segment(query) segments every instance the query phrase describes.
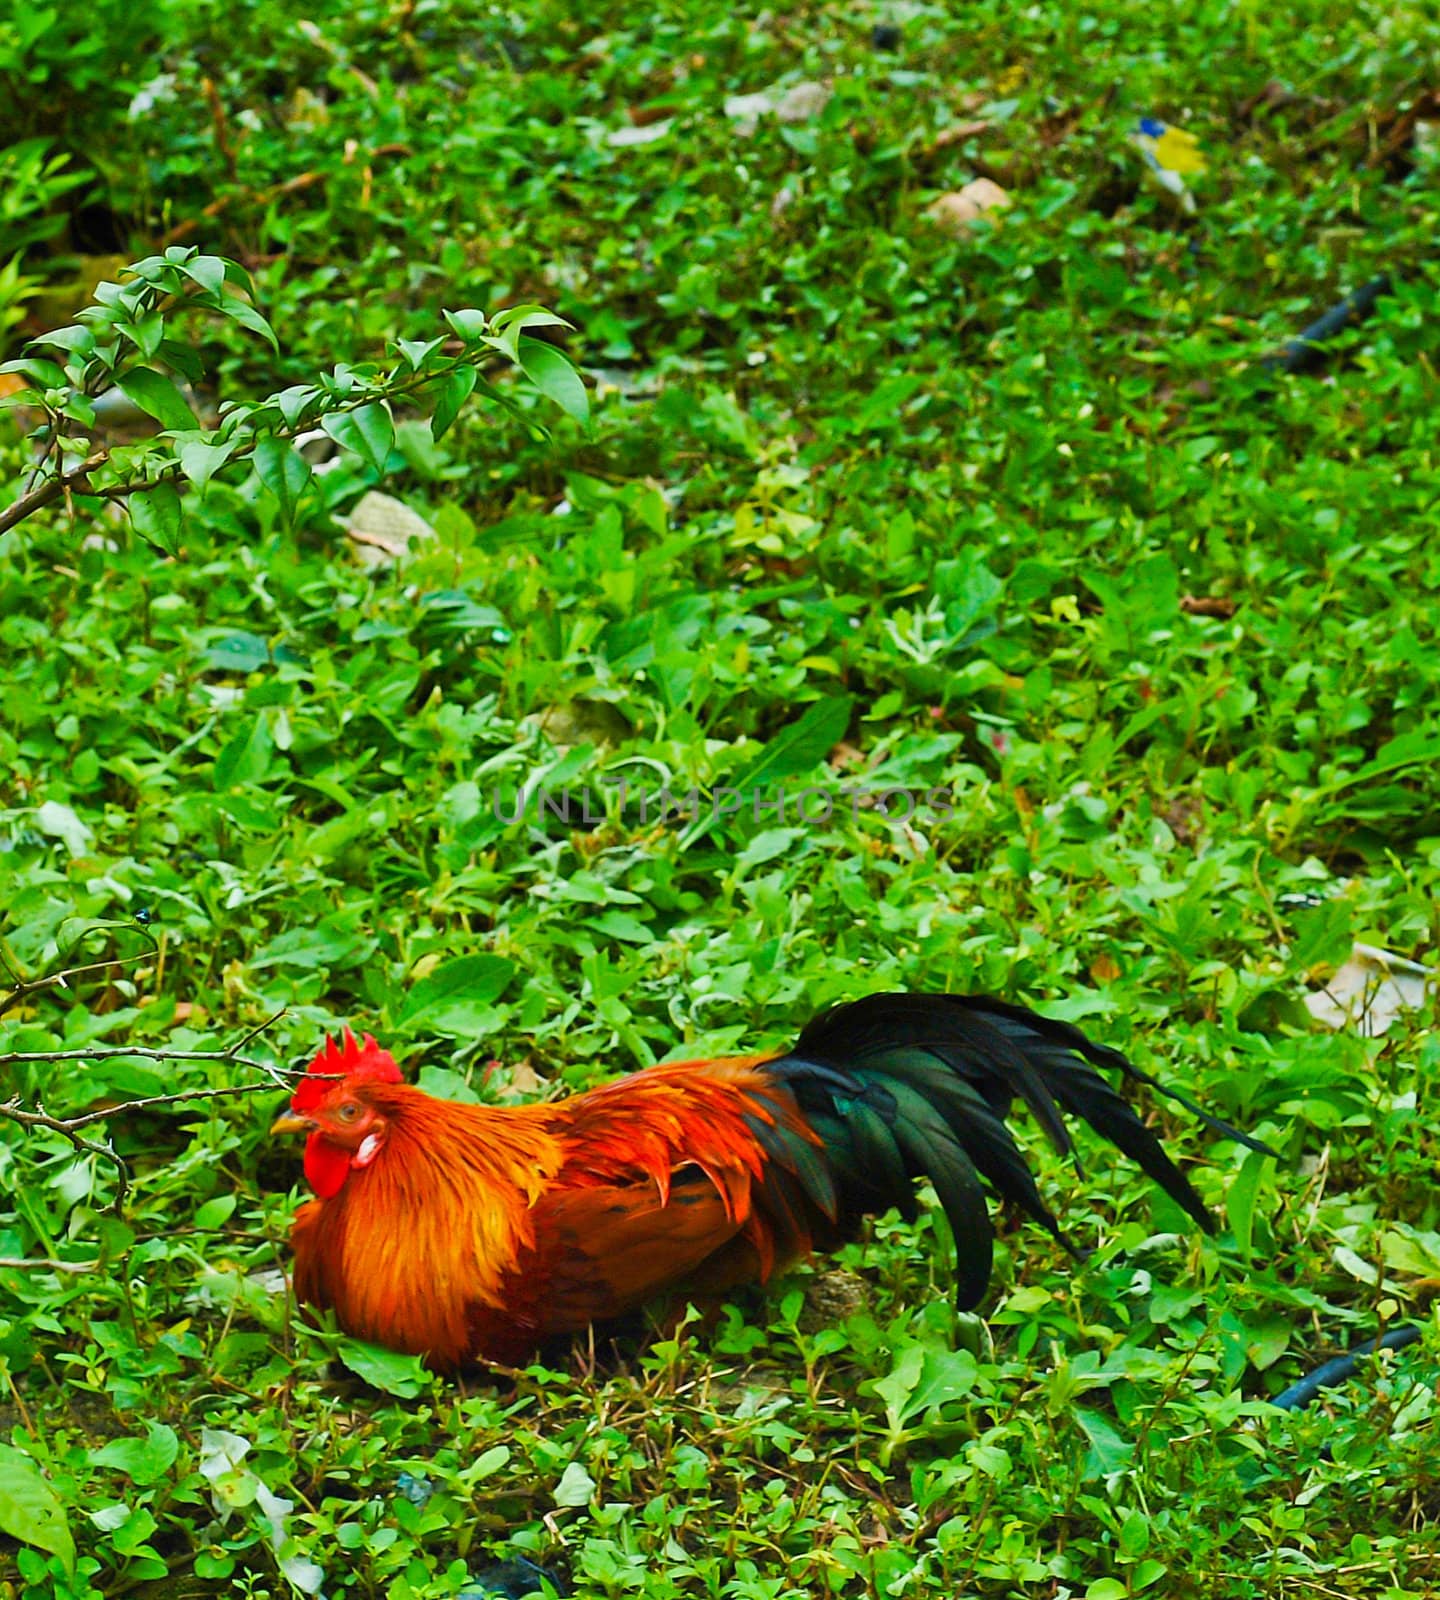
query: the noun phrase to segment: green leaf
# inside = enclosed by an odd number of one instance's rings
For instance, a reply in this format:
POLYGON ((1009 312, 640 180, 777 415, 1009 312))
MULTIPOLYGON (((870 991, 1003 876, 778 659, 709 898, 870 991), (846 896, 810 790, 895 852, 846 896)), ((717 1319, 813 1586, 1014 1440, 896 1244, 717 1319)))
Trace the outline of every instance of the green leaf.
POLYGON ((202 492, 212 477, 230 458, 241 442, 234 438, 213 444, 200 436, 178 442, 178 452, 181 468, 188 480, 202 492))
POLYGON ((131 368, 117 376, 117 386, 136 406, 161 422, 166 429, 186 430, 195 429, 198 421, 183 394, 171 379, 148 368, 131 368))
POLYGON ((96 337, 90 329, 82 325, 70 325, 38 335, 28 342, 35 344, 47 344, 87 357, 94 355, 96 351, 96 337))
POLYGON ((425 1391, 430 1379, 421 1357, 397 1353, 359 1340, 342 1339, 337 1348, 337 1354, 344 1365, 372 1386, 399 1398, 413 1398, 425 1391))
MULTIPOLYGON (((217 309, 231 320, 250 331, 257 333, 267 341, 275 352, 279 354, 279 345, 275 333, 266 320, 247 301, 232 294, 227 294, 218 302, 217 309)), ((227 276, 233 276, 229 269, 231 264, 227 262, 227 276)))
POLYGON ((556 403, 570 416, 582 424, 587 424, 589 419, 589 398, 583 382, 569 360, 556 348, 539 340, 520 338, 517 349, 517 361, 522 370, 540 392, 556 403))
POLYGON ((199 255, 180 264, 180 270, 202 289, 217 299, 223 294, 226 277, 227 262, 222 258, 208 255, 199 255))
POLYGON ((223 748, 215 761, 213 783, 218 793, 236 786, 261 782, 268 771, 274 745, 268 719, 262 711, 248 728, 235 735, 223 748))
POLYGON ((1338 965, 1350 955, 1353 942, 1353 907, 1350 901, 1342 897, 1328 899, 1319 906, 1299 911, 1295 916, 1296 937, 1290 948, 1291 965, 1298 971, 1307 972, 1314 967, 1338 965))
POLYGON ((457 335, 468 344, 474 344, 485 338, 489 330, 490 324, 484 314, 478 310, 469 308, 456 311, 446 310, 442 313, 446 322, 457 335))
POLYGON ((1088 1438, 1090 1447, 1085 1461, 1082 1476, 1085 1481, 1122 1472, 1128 1467, 1134 1456, 1134 1445, 1122 1435, 1103 1414, 1075 1406, 1073 1415, 1088 1438))
POLYGON ((492 1004, 505 989, 514 973, 514 964, 505 958, 490 954, 475 954, 456 958, 442 964, 411 989, 397 1019, 400 1024, 412 1027, 419 1025, 434 1026, 437 1018, 452 1005, 481 1006, 492 1004))
POLYGON ((312 475, 310 466, 288 440, 271 436, 261 439, 256 445, 253 456, 257 476, 278 502, 282 522, 287 528, 293 525, 298 502, 312 475))
POLYGON ((907 1417, 913 1414, 912 1396, 922 1377, 925 1359, 925 1349, 918 1344, 911 1344, 901 1351, 889 1375, 873 1381, 873 1388, 886 1403, 887 1419, 892 1432, 897 1433, 902 1430, 907 1417))
MULTIPOLYGON (((815 702, 793 723, 789 725, 764 746, 758 756, 726 785, 748 797, 755 791, 808 772, 821 762, 841 739, 848 727, 853 703, 852 696, 834 696, 815 702)), ((710 832, 717 819, 713 807, 687 830, 681 841, 681 849, 688 848, 710 832)))
POLYGON ((562 1507, 578 1507, 588 1505, 596 1491, 597 1485, 583 1465, 577 1461, 573 1461, 566 1467, 554 1492, 555 1505, 562 1507))
POLYGON ((177 1459, 179 1446, 176 1432, 165 1424, 153 1421, 148 1424, 147 1438, 119 1438, 98 1449, 89 1451, 89 1458, 94 1465, 113 1468, 124 1473, 136 1484, 142 1486, 156 1482, 167 1473, 177 1459))
POLYGON ((1247 1155, 1226 1196, 1226 1211, 1239 1253, 1247 1264, 1251 1263, 1255 1204, 1266 1158, 1261 1152, 1251 1151, 1247 1155))
POLYGON ((447 373, 438 381, 435 410, 431 420, 432 437, 437 441, 451 428, 465 401, 475 389, 478 377, 477 370, 472 366, 459 366, 447 373))
POLYGON ((443 346, 444 341, 440 339, 423 341, 398 338, 395 342, 398 351, 412 372, 417 372, 433 354, 443 346))
POLYGON ((231 1216, 236 1208, 237 1198, 233 1193, 216 1196, 198 1208, 192 1220, 194 1227, 201 1230, 218 1228, 231 1216))
POLYGON ((75 1546, 62 1501, 31 1457, 7 1445, 0 1445, 0 1530, 11 1537, 59 1557, 67 1573, 73 1575, 75 1568, 75 1546))
POLYGON ((29 378, 38 389, 65 387, 66 379, 63 369, 56 363, 35 357, 7 361, 0 365, 0 373, 15 373, 29 378))
POLYGON ((349 412, 332 413, 321 418, 321 428, 343 448, 351 450, 382 476, 385 472, 394 439, 394 427, 388 408, 383 402, 374 402, 349 412))
POLYGON ((825 698, 810 705, 802 715, 773 738, 753 761, 734 781, 734 787, 755 788, 805 774, 821 763, 843 737, 848 727, 854 698, 848 695, 825 698))
POLYGON ((132 494, 128 499, 127 507, 134 530, 146 542, 172 557, 178 556, 184 529, 183 501, 174 485, 167 481, 132 494))

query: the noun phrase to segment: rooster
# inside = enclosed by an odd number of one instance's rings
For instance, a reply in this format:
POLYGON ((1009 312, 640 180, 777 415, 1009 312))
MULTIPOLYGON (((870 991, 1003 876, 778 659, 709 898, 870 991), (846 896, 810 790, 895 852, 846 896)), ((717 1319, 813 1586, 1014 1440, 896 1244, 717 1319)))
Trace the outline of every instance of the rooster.
POLYGON ((982 1178, 1071 1249, 1004 1122, 1014 1098, 1023 1099, 1059 1150, 1072 1150, 1063 1113, 1077 1114, 1135 1161, 1209 1233, 1213 1222, 1192 1185, 1097 1067, 1111 1068, 1173 1096, 1222 1135, 1255 1150, 1267 1149, 1067 1024, 991 998, 880 994, 833 1008, 810 1023, 786 1054, 660 1064, 563 1100, 508 1108, 441 1101, 404 1082, 394 1059, 369 1036, 325 1042, 271 1133, 305 1133, 305 1174, 316 1196, 297 1211, 292 1237, 297 1297, 333 1312, 345 1332, 453 1371, 473 1360, 519 1366, 545 1341, 630 1312, 668 1291, 709 1298, 854 1236, 863 1217, 895 1206, 913 1221, 918 1180, 932 1183, 954 1232, 960 1307, 971 1309, 985 1296, 992 1266, 992 1233, 982 1178))

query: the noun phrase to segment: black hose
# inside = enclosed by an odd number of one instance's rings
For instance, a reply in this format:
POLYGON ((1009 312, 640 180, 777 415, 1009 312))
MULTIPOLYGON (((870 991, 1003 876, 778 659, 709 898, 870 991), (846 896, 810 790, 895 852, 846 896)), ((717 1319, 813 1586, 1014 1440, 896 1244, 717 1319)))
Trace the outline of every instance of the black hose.
POLYGON ((1355 1374, 1359 1361, 1381 1350, 1400 1349, 1417 1341, 1421 1335, 1421 1329, 1412 1323, 1391 1329, 1377 1339, 1367 1341, 1346 1354, 1327 1361, 1272 1399, 1270 1403, 1281 1409, 1293 1410, 1305 1407, 1324 1389, 1344 1381, 1355 1374))
POLYGON ((1325 343, 1350 325, 1368 316, 1380 298, 1391 291, 1390 275, 1382 273, 1359 288, 1306 327, 1280 351, 1263 358, 1261 364, 1286 373, 1302 373, 1316 370, 1328 359, 1329 353, 1325 343))

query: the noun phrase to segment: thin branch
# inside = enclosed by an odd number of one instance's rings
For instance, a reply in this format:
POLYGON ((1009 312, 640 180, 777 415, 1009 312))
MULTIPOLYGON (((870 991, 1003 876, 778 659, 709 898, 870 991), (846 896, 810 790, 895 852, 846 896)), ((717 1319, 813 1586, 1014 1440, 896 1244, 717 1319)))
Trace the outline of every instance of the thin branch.
POLYGON ((0 511, 0 534, 4 533, 34 513, 60 499, 73 490, 83 493, 90 493, 87 481, 89 473, 108 461, 108 451, 101 451, 90 457, 78 467, 61 476, 46 480, 0 511))
MULTIPOLYGON (((132 930, 148 940, 148 949, 130 955, 113 956, 62 969, 58 972, 31 980, 22 979, 0 952, 0 964, 4 967, 14 988, 0 1002, 0 1015, 19 1003, 28 995, 50 988, 66 988, 71 979, 114 966, 121 966, 142 960, 158 951, 158 943, 143 926, 137 923, 132 930)), ((90 933, 106 930, 104 924, 87 930, 77 941, 77 945, 90 933)))
POLYGON ((283 1009, 247 1033, 230 1048, 223 1051, 181 1051, 143 1047, 109 1047, 0 1054, 0 1067, 12 1064, 125 1057, 158 1060, 214 1061, 242 1065, 265 1074, 265 1081, 232 1086, 199 1088, 139 1098, 67 1118, 52 1117, 38 1102, 35 1110, 24 1110, 18 1096, 0 1105, 0 1117, 27 1129, 40 1128, 62 1134, 74 1148, 114 1164, 118 1186, 109 1210, 120 1216, 129 1193, 130 1177, 125 1161, 110 1142, 99 1142, 82 1137, 81 1128, 155 1107, 291 1089, 296 1072, 240 1055, 239 1050, 285 1014, 283 1009))
POLYGON ((43 1127, 61 1133, 77 1151, 82 1151, 112 1163, 116 1169, 117 1192, 110 1208, 115 1215, 121 1214, 129 1188, 129 1172, 124 1161, 111 1144, 94 1142, 83 1137, 63 1119, 55 1119, 42 1111, 28 1112, 18 1110, 18 1100, 0 1106, 0 1116, 24 1127, 43 1127))
POLYGON ((47 1258, 11 1257, 0 1257, 0 1269, 41 1270, 49 1270, 62 1273, 81 1274, 92 1272, 101 1266, 101 1260, 86 1262, 70 1262, 47 1258))
MULTIPOLYGON (((273 1093, 277 1085, 273 1080, 234 1086, 201 1088, 139 1098, 65 1119, 53 1118, 41 1108, 33 1112, 21 1110, 18 1096, 0 1105, 0 1115, 25 1126, 42 1126, 68 1135, 73 1131, 124 1114, 158 1106, 255 1093, 273 1093)), ((279 1086, 288 1090, 291 1086, 282 1082, 279 1086)))
POLYGON ((45 1051, 0 1053, 0 1067, 12 1064, 97 1059, 134 1058, 159 1061, 230 1062, 267 1074, 271 1078, 270 1088, 290 1089, 294 1086, 287 1079, 304 1077, 304 1069, 283 1068, 229 1051, 190 1051, 134 1046, 118 1046, 45 1051))

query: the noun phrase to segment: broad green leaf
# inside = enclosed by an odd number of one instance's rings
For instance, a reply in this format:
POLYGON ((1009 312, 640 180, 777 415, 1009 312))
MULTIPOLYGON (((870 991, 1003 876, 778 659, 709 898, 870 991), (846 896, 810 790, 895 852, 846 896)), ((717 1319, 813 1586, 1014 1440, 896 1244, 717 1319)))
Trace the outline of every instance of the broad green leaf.
POLYGON ((472 344, 484 339, 489 331, 490 323, 481 311, 473 309, 462 309, 457 311, 443 310, 444 319, 456 334, 467 343, 472 344))
MULTIPOLYGON (((227 294, 220 299, 216 308, 231 320, 250 331, 257 333, 267 341, 275 352, 279 354, 279 345, 275 333, 264 317, 245 300, 233 294, 227 294)), ((230 270, 232 264, 227 263, 227 276, 233 276, 230 270)))
POLYGON ((435 409, 431 421, 432 437, 438 441, 451 428, 465 401, 475 389, 478 377, 477 370, 472 366, 459 366, 444 375, 437 384, 435 409))
POLYGON ((293 428, 298 424, 308 407, 317 399, 321 392, 315 385, 293 385, 275 395, 275 402, 287 427, 293 428))
POLYGON ((89 1452, 91 1462, 98 1466, 114 1468, 126 1474, 133 1483, 142 1486, 156 1482, 166 1474, 177 1458, 179 1446, 177 1433, 166 1424, 151 1421, 145 1438, 125 1438, 113 1440, 104 1446, 89 1452))
POLYGON ((81 325, 71 325, 37 335, 31 342, 37 344, 47 344, 88 357, 96 352, 96 336, 90 329, 81 325))
POLYGON ((171 557, 178 556, 184 529, 183 503, 175 486, 167 481, 130 495, 126 503, 132 524, 139 536, 171 557))
POLYGON ((573 1460, 565 1469, 555 1489, 553 1497, 557 1507, 578 1507, 588 1505, 598 1488, 595 1481, 581 1463, 573 1460))
POLYGON ((162 426, 177 429, 192 429, 198 423, 187 399, 165 374, 150 370, 149 366, 131 366, 130 370, 116 374, 115 387, 162 426))
POLYGON ((180 264, 180 270, 201 288, 217 298, 223 293, 226 277, 227 262, 222 258, 208 255, 199 255, 180 264))
POLYGON ((235 734, 216 758, 213 777, 214 786, 218 793, 236 786, 261 782, 268 771, 274 747, 273 738, 266 715, 262 712, 256 716, 249 727, 235 734))
POLYGON ((343 1364, 373 1387, 400 1398, 414 1398, 424 1391, 431 1379, 420 1357, 397 1353, 363 1341, 344 1338, 338 1345, 337 1353, 343 1364))
POLYGON ((476 954, 455 958, 441 965, 411 989, 397 1019, 401 1024, 412 1026, 431 1023, 438 1012, 457 1002, 473 1006, 493 1003, 506 988, 515 970, 512 961, 492 954, 476 954))
POLYGON ((1072 1413, 1089 1440, 1090 1447, 1084 1465, 1082 1476, 1084 1480, 1107 1476, 1124 1471, 1134 1458, 1135 1445, 1125 1438, 1109 1420, 1100 1413, 1076 1406, 1072 1413))
POLYGON ((220 1227, 233 1213, 237 1204, 237 1197, 232 1193, 217 1196, 206 1202, 197 1209, 192 1220, 196 1229, 211 1229, 220 1227))
POLYGON ((444 341, 440 338, 424 341, 400 338, 395 341, 396 348, 412 372, 417 372, 432 355, 443 346, 444 341))
POLYGON ((902 1350, 890 1373, 874 1381, 873 1388, 886 1403, 887 1418, 891 1431, 897 1433, 902 1430, 907 1416, 911 1414, 911 1397, 920 1381, 924 1366, 924 1348, 917 1344, 911 1344, 902 1350))
POLYGON ((0 373, 15 373, 28 377, 39 389, 65 387, 66 379, 63 369, 56 363, 37 357, 28 357, 4 362, 0 367, 0 373))
POLYGON ((394 441, 394 427, 388 408, 383 402, 371 402, 352 411, 334 413, 321 417, 321 428, 341 446, 354 452, 380 475, 385 473, 389 455, 394 441))
MULTIPOLYGON (((842 738, 849 724, 853 700, 850 696, 834 696, 812 703, 800 717, 776 735, 749 765, 724 786, 740 793, 753 816, 753 797, 756 792, 813 770, 842 738)), ((690 847, 710 832, 717 820, 715 806, 709 807, 682 837, 681 849, 690 847)))
POLYGON ((278 502, 283 526, 293 525, 297 504, 312 475, 310 466, 289 441, 271 436, 261 439, 256 445, 253 456, 257 476, 278 502))
POLYGON ((578 422, 585 424, 589 421, 589 398, 583 382, 567 357, 554 347, 541 341, 522 337, 517 344, 517 361, 523 372, 540 391, 578 422))
POLYGON ((837 696, 815 701, 802 715, 773 738, 746 769, 733 781, 736 788, 753 789, 808 773, 822 762, 844 735, 849 724, 853 701, 851 696, 837 696))
POLYGON ((1354 907, 1348 899, 1335 897, 1325 901, 1319 906, 1297 912, 1295 916, 1296 937, 1290 948, 1291 965, 1303 973, 1315 967, 1339 965, 1351 954, 1353 940, 1354 907))
POLYGON ((32 1458, 7 1445, 0 1444, 0 1530, 11 1537, 59 1557, 67 1573, 73 1574, 75 1567, 75 1547, 63 1503, 32 1458))
POLYGON ((220 442, 210 442, 202 438, 193 438, 179 442, 178 451, 182 471, 190 482, 202 492, 212 477, 231 457, 241 442, 234 438, 220 442))

